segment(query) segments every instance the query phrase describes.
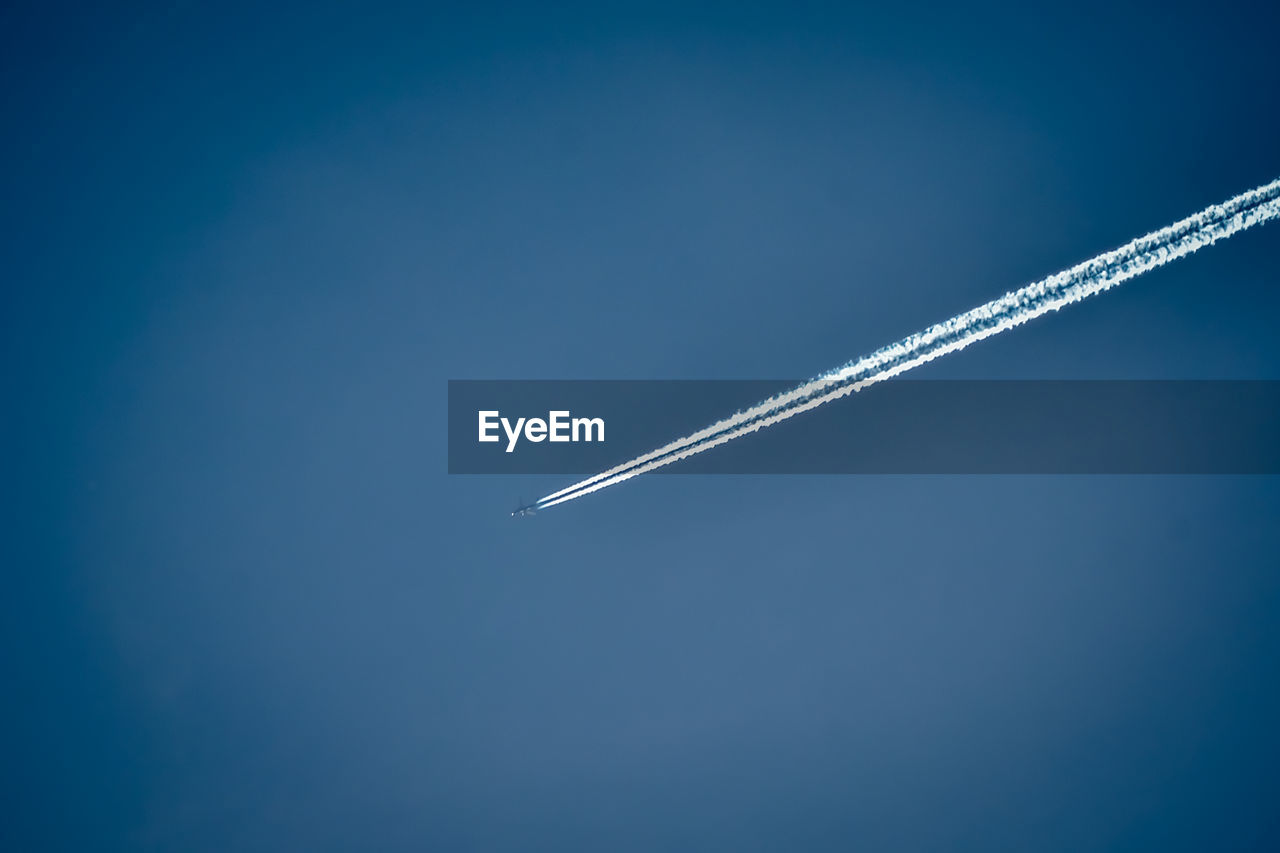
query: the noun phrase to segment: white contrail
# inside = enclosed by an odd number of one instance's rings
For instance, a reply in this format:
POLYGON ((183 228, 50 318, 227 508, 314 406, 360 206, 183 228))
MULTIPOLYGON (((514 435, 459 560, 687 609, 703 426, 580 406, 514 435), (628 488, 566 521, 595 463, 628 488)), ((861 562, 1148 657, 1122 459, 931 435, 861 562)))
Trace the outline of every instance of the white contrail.
POLYGON ((704 429, 539 499, 537 508, 547 508, 615 484, 727 442, 909 370, 914 367, 1112 287, 1250 227, 1280 217, 1280 180, 1276 180, 1115 249, 940 323, 717 422, 704 429))

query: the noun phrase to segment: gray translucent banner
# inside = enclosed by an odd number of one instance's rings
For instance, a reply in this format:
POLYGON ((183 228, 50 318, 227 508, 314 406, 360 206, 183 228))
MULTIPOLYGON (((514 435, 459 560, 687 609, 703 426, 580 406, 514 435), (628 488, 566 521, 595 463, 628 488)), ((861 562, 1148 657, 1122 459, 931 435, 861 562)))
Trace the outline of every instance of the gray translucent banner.
MULTIPOLYGON (((887 381, 663 468, 660 473, 734 474, 909 473, 1280 474, 1280 381, 887 381)), ((449 381, 448 469, 451 474, 529 474, 590 475, 645 453, 798 384, 792 381, 485 381, 449 381), (521 429, 513 445, 509 435, 521 418, 548 421, 546 433, 521 429), (488 435, 499 440, 480 442, 480 412, 488 412, 488 435), (551 426, 561 440, 550 441, 551 426), (579 419, 575 442, 572 419, 579 419)))

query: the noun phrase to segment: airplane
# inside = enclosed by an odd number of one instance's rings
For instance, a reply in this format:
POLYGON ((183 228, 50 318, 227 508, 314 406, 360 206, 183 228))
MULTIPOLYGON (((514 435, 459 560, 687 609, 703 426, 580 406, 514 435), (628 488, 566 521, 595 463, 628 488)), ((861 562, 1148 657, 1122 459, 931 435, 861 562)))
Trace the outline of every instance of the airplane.
POLYGON ((536 503, 523 506, 518 506, 517 509, 511 512, 511 517, 515 518, 518 517, 532 516, 536 514, 537 504, 536 503))

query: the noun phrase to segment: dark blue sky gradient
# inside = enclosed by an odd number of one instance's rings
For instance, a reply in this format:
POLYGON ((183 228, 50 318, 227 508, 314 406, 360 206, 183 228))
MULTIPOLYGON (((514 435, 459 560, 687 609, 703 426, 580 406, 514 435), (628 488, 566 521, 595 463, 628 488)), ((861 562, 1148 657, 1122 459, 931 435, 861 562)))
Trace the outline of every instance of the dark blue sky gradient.
MULTIPOLYGON (((638 480, 517 524, 505 515, 518 500, 562 487, 565 479, 446 476, 447 378, 782 378, 816 373, 1280 174, 1276 9, 1260 4, 1106 4, 840 7, 750 5, 585 8, 178 4, 142 11, 19 2, 0 12, 0 200, 5 471, 5 799, 0 848, 18 850, 1278 849, 1279 845, 1280 483, 1268 477, 669 477, 638 480)), ((1280 228, 1271 225, 918 371, 920 378, 1280 378, 1280 228)))

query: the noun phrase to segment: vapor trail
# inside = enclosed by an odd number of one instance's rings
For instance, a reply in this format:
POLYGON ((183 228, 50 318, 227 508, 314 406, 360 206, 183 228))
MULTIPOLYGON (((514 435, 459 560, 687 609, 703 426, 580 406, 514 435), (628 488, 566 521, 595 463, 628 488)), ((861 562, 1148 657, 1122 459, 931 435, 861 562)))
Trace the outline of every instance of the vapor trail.
POLYGON ((719 445, 904 372, 912 368, 1107 289, 1258 224, 1280 217, 1280 179, 1205 209, 1185 219, 945 321, 828 372, 682 438, 539 499, 536 505, 542 509, 580 497, 719 445))

